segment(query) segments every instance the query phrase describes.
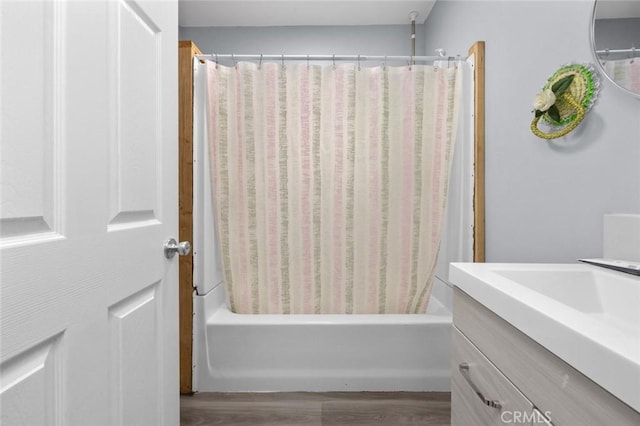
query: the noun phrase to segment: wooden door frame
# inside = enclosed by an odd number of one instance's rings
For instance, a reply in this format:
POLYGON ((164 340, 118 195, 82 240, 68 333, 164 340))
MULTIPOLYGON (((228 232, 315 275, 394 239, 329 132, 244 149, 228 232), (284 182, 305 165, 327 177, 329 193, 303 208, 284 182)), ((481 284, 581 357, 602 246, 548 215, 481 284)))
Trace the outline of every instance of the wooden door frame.
MULTIPOLYGON (((202 53, 193 41, 179 41, 179 241, 193 241, 193 87, 194 83, 193 62, 194 56, 202 53)), ((474 55, 474 207, 474 249, 473 258, 474 262, 485 262, 485 161, 484 157, 485 143, 485 41, 478 41, 472 45, 468 52, 470 56, 474 55)), ((193 256, 191 252, 186 256, 180 256, 179 267, 179 322, 180 344, 180 394, 193 394, 192 374, 193 370, 193 296, 194 292, 193 275, 193 256)))
POLYGON ((485 262, 485 41, 477 41, 470 48, 468 52, 469 56, 474 56, 474 68, 473 72, 474 82, 474 192, 473 206, 474 208, 473 257, 474 262, 485 262))
MULTIPOLYGON (((179 57, 178 61, 179 77, 179 241, 188 241, 193 242, 193 85, 194 81, 193 64, 194 56, 202 53, 192 41, 179 41, 179 57)), ((180 394, 193 394, 192 373, 193 319, 193 252, 179 258, 179 318, 180 364, 180 394)))

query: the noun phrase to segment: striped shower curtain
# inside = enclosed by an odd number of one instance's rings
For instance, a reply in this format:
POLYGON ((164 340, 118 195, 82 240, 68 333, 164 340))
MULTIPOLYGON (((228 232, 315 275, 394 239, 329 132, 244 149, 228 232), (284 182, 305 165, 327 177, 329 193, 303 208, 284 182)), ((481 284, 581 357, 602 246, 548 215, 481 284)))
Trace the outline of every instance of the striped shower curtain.
POLYGON ((603 63, 603 66, 608 75, 621 86, 635 93, 640 93, 640 56, 639 58, 615 60, 609 60, 603 63))
POLYGON ((208 127, 216 221, 229 307, 236 313, 296 314, 362 314, 421 313, 426 310, 439 247, 461 91, 461 68, 417 65, 401 67, 360 67, 354 64, 320 66, 303 64, 240 63, 231 68, 208 62, 208 127))

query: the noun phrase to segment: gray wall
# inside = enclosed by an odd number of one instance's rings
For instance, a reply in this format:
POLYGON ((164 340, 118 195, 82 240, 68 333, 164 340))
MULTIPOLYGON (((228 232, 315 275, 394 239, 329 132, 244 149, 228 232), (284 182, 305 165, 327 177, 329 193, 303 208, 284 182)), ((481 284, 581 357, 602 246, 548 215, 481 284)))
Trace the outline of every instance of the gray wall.
MULTIPOLYGON (((630 97, 603 79, 601 94, 596 106, 575 132, 552 143, 537 138, 529 130, 533 97, 557 67, 568 62, 593 62, 589 41, 592 1, 459 1, 439 0, 425 25, 418 26, 417 54, 432 54, 434 49, 442 47, 450 54, 464 54, 475 40, 485 40, 487 49, 487 116, 486 147, 487 261, 571 262, 580 257, 601 257, 603 213, 640 213, 640 100, 630 97)), ((192 39, 205 52, 232 53, 405 55, 409 53, 408 26, 329 27, 180 28, 180 39, 192 39)))
POLYGON ((595 42, 597 50, 610 49, 627 49, 635 46, 640 51, 640 18, 618 18, 616 19, 597 19, 595 22, 595 42))
POLYGON ((594 62, 589 41, 592 1, 441 1, 437 2, 426 23, 426 51, 443 45, 451 52, 465 51, 475 40, 486 40, 486 206, 487 260, 505 262, 573 262, 577 257, 601 257, 603 214, 608 213, 640 213, 640 99, 629 96, 603 78, 600 96, 594 108, 579 127, 569 135, 553 142, 546 142, 533 135, 528 128, 532 118, 532 99, 556 68, 568 62, 594 62))
MULTIPOLYGON (((193 40, 203 53, 266 54, 299 54, 322 55, 327 54, 360 55, 410 55, 410 25, 389 25, 387 26, 332 26, 284 27, 180 27, 179 34, 181 40, 193 40)), ((416 25, 416 51, 418 55, 424 54, 424 25, 416 25)))

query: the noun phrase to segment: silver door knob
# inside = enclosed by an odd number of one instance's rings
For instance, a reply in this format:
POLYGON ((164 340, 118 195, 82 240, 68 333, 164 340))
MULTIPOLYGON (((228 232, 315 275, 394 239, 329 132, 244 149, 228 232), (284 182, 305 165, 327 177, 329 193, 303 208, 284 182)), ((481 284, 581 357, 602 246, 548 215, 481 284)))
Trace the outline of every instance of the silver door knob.
POLYGON ((166 258, 170 259, 174 257, 177 252, 180 255, 187 255, 190 251, 191 247, 189 242, 185 241, 178 243, 176 241, 173 237, 164 243, 164 253, 166 258))

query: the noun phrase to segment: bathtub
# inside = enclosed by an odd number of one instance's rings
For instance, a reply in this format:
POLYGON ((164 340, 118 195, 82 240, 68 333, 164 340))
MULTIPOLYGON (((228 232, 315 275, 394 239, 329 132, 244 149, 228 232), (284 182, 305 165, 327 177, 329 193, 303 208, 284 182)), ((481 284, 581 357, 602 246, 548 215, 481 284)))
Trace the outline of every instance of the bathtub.
POLYGON ((194 389, 201 392, 321 391, 450 391, 450 341, 452 322, 448 286, 436 279, 426 315, 241 315, 230 312, 226 305, 223 285, 218 285, 205 295, 194 297, 194 389))

